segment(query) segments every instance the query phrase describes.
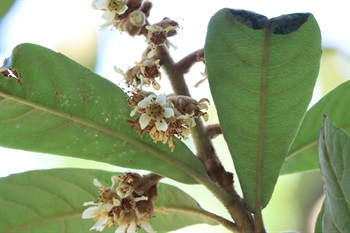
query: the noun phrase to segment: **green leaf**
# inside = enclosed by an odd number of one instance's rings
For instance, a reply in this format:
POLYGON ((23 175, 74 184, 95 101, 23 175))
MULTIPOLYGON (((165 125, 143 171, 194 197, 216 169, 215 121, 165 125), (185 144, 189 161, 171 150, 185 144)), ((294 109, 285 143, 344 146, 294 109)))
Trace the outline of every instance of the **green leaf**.
POLYGON ((324 212, 322 224, 322 232, 341 232, 345 233, 350 232, 350 155, 350 136, 344 131, 338 127, 325 116, 324 123, 324 127, 321 129, 319 137, 319 158, 321 171, 325 184, 324 183, 325 195, 324 212))
POLYGON ((1 0, 0 3, 0 19, 1 19, 8 13, 15 1, 16 0, 1 0))
POLYGON ((286 15, 270 19, 249 11, 228 9, 222 9, 211 18, 208 29, 205 47, 205 54, 209 83, 223 133, 231 154, 242 189, 244 197, 249 207, 253 210, 266 206, 270 199, 282 165, 290 145, 296 133, 297 129, 310 101, 318 72, 321 54, 321 44, 320 31, 316 21, 312 14, 304 13, 286 15))
POLYGON ((97 161, 125 167, 148 170, 184 183, 195 183, 200 179, 207 179, 206 173, 202 165, 189 149, 181 141, 175 141, 176 150, 172 154, 168 147, 160 143, 154 144, 147 134, 141 140, 138 133, 126 123, 131 110, 126 101, 127 96, 121 89, 111 82, 97 75, 61 54, 56 53, 48 49, 32 44, 22 44, 15 48, 12 55, 12 70, 18 73, 21 84, 15 79, 0 75, 0 146, 12 148, 74 157, 97 161))
POLYGON ((323 201, 322 207, 318 215, 317 219, 315 223, 314 233, 322 233, 322 220, 324 213, 324 203, 323 201))
MULTIPOLYGON (((0 232, 53 232, 52 229, 56 232, 88 232, 93 225, 94 221, 81 218, 81 214, 87 207, 83 206, 83 202, 95 201, 98 196, 97 188, 93 184, 93 179, 95 178, 109 186, 111 185, 111 178, 115 173, 97 170, 79 169, 52 169, 54 170, 32 171, 14 175, 0 179, 0 186, 2 190, 0 194, 0 232)), ((154 229, 160 232, 166 232, 174 230, 198 223, 217 224, 216 217, 200 208, 196 202, 188 195, 174 186, 161 183, 158 190, 158 198, 155 204, 156 209, 163 210, 155 212, 156 217, 151 219, 150 222, 154 229)), ((114 232, 116 228, 110 230, 106 229, 102 232, 114 232)))
POLYGON ((308 111, 292 144, 281 171, 281 174, 286 174, 311 170, 319 169, 317 146, 318 140, 318 133, 321 126, 322 128, 322 119, 324 114, 325 114, 337 123, 342 128, 348 132, 350 132, 350 103, 349 99, 350 93, 350 80, 337 87, 325 96, 308 111))

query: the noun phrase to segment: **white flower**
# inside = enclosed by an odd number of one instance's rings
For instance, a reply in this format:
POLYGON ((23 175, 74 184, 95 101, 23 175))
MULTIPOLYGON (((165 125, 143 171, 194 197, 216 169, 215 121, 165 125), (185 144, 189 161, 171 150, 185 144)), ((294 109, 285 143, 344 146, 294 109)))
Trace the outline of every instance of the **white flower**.
POLYGON ((108 22, 103 25, 103 27, 114 23, 113 22, 115 15, 120 15, 124 13, 128 8, 126 4, 126 0, 93 0, 91 4, 92 8, 105 11, 104 12, 102 16, 102 18, 108 22))
POLYGON ((109 217, 108 216, 108 212, 113 208, 114 204, 107 204, 90 202, 86 202, 85 201, 84 206, 89 205, 95 205, 91 207, 90 207, 83 212, 82 214, 82 218, 85 219, 93 218, 93 219, 97 220, 93 227, 90 230, 102 231, 108 224, 109 217))
POLYGON ((141 226, 146 232, 151 233, 156 233, 150 224, 146 221, 141 221, 140 224, 141 226))
POLYGON ((109 218, 108 215, 103 215, 103 217, 102 215, 90 230, 103 231, 103 230, 108 222, 109 218))
POLYGON ((155 124, 158 131, 166 131, 168 127, 168 125, 165 120, 165 118, 169 118, 175 115, 174 114, 173 106, 170 102, 166 102, 166 95, 164 94, 158 95, 156 98, 156 96, 152 94, 145 98, 141 101, 138 103, 138 107, 142 108, 140 109, 145 109, 145 111, 140 117, 139 121, 141 129, 143 129, 147 126, 149 125, 150 121, 154 121, 155 124))
POLYGON ((143 196, 133 197, 135 196, 130 194, 132 193, 135 180, 141 179, 142 175, 127 173, 124 175, 111 177, 112 183, 111 187, 105 187, 96 179, 94 179, 93 184, 98 187, 100 195, 96 202, 85 202, 83 206, 90 206, 82 214, 82 219, 94 219, 95 223, 89 230, 103 231, 107 227, 111 227, 118 223, 119 225, 115 232, 118 233, 135 233, 141 227, 145 229, 149 233, 156 233, 146 219, 153 217, 153 201, 144 203, 148 204, 151 211, 147 210, 145 213, 141 213, 136 204, 137 202, 144 201, 149 201, 147 196, 143 196), (117 183, 119 184, 116 190, 113 186, 117 183), (120 197, 116 194, 120 194, 120 197))
MULTIPOLYGON (((137 225, 135 221, 131 221, 133 222, 127 223, 126 222, 120 225, 115 232, 116 233, 136 233, 137 225)), ((138 223, 146 232, 151 233, 156 233, 156 231, 154 231, 151 225, 146 221, 143 221, 138 223)))
POLYGON ((116 233, 136 233, 136 224, 135 222, 127 223, 126 222, 120 225, 119 226, 115 232, 116 233))

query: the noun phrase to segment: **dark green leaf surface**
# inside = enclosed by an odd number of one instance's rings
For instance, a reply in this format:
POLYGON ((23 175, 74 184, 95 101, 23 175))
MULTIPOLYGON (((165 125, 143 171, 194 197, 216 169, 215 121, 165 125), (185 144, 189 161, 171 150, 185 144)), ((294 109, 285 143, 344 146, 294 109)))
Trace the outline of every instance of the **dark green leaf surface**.
POLYGON ((15 48, 12 55, 13 63, 11 69, 17 72, 22 84, 18 84, 17 80, 0 75, 0 146, 19 149, 61 155, 92 160, 130 168, 149 170, 184 183, 195 183, 194 177, 206 178, 206 173, 202 165, 182 142, 175 141, 176 150, 172 154, 167 146, 160 143, 154 144, 147 134, 141 140, 138 133, 126 123, 131 109, 127 105, 125 93, 113 83, 97 75, 61 54, 33 44, 22 44, 15 48))
POLYGON ((350 155, 350 137, 346 132, 339 128, 326 117, 325 116, 324 125, 319 136, 319 158, 321 171, 324 181, 325 197, 324 212, 322 224, 322 232, 330 232, 334 233, 339 232, 346 233, 350 232, 350 155))
POLYGON ((281 174, 286 174, 311 170, 319 169, 318 154, 317 150, 318 136, 319 129, 322 127, 322 123, 323 115, 325 114, 338 124, 338 126, 350 133, 350 80, 340 85, 325 96, 308 111, 292 144, 282 168, 281 174))
MULTIPOLYGON (((1 194, 0 195, 0 232, 88 232, 90 228, 94 225, 94 221, 89 219, 82 219, 81 214, 87 207, 83 206, 83 202, 95 201, 98 196, 98 192, 97 187, 93 185, 93 179, 96 178, 107 186, 111 186, 111 178, 115 173, 97 170, 79 169, 51 169, 53 170, 35 171, 27 172, 0 179, 1 194)), ((158 198, 154 206, 163 211, 155 211, 156 218, 152 218, 150 222, 154 229, 160 232, 166 232, 185 227, 194 224, 205 223, 213 225, 218 223, 215 220, 215 216, 201 209, 195 201, 187 194, 173 186, 160 183, 158 191, 158 198)), ((104 232, 114 232, 116 228, 109 230, 105 228, 104 232)))
POLYGON ((246 202, 253 211, 258 204, 265 207, 270 199, 280 171, 289 147, 296 133, 297 129, 310 101, 318 72, 321 54, 321 42, 319 28, 315 19, 312 14, 294 14, 274 18, 269 20, 264 16, 247 11, 239 10, 222 9, 213 16, 209 24, 205 47, 205 55, 209 81, 224 137, 230 150, 246 202))

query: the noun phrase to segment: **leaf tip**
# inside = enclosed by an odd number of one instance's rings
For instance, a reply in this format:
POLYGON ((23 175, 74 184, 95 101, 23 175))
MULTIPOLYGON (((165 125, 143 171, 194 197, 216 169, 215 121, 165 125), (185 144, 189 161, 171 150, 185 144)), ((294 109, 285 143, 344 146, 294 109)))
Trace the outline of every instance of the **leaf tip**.
POLYGON ((283 15, 269 19, 265 16, 251 11, 245 10, 233 9, 229 9, 229 12, 233 15, 235 19, 249 27, 255 30, 259 30, 264 29, 269 31, 275 34, 279 34, 284 35, 291 33, 298 30, 307 20, 311 13, 296 13, 283 15))

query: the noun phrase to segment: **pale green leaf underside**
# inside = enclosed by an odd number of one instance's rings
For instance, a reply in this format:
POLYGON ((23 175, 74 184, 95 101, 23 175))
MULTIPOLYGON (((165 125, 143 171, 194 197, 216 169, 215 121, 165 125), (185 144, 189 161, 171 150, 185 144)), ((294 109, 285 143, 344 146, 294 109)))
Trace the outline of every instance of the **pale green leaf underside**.
POLYGON ((246 11, 223 9, 213 16, 209 24, 205 48, 206 62, 210 86, 218 114, 224 137, 230 150, 245 199, 251 209, 255 209, 256 201, 261 198, 262 207, 265 207, 270 199, 282 165, 290 145, 310 101, 318 72, 321 53, 321 42, 319 28, 315 19, 312 14, 294 14, 292 18, 299 18, 306 21, 298 26, 298 22, 292 27, 275 27, 279 23, 270 25, 271 29, 254 30, 250 27, 258 28, 256 21, 252 22, 243 18, 254 16, 254 13, 246 11), (244 23, 238 19, 242 16, 244 23))
POLYGON ((92 160, 130 168, 149 170, 184 183, 197 183, 192 177, 207 177, 202 165, 182 142, 175 141, 176 150, 172 154, 167 146, 160 143, 154 144, 147 134, 141 140, 135 129, 126 123, 131 109, 127 105, 126 94, 113 83, 97 75, 61 54, 33 44, 22 44, 15 48, 12 55, 12 69, 18 73, 22 86, 16 80, 0 75, 0 146, 19 149, 68 156, 92 160))
MULTIPOLYGON (((76 169, 52 169, 54 170, 33 171, 15 175, 0 179, 1 194, 0 195, 0 232, 89 232, 95 221, 88 219, 82 219, 81 214, 87 207, 82 206, 84 202, 95 201, 98 196, 98 192, 97 187, 93 185, 93 179, 96 178, 107 186, 111 185, 111 176, 116 174, 98 170, 76 169)), ((200 223, 217 224, 215 216, 201 209, 193 198, 177 188, 173 186, 160 183, 158 191, 158 198, 154 206, 166 212, 158 211, 155 212, 156 217, 150 220, 151 225, 159 232, 167 232, 187 226, 200 223)), ((106 229, 102 232, 114 232, 116 228, 106 229)))
POLYGON ((350 100, 349 102, 350 94, 350 81, 347 81, 337 87, 325 96, 308 111, 292 144, 282 168, 281 174, 287 174, 311 170, 319 169, 318 154, 317 150, 319 129, 322 127, 322 123, 323 115, 325 114, 336 123, 340 127, 350 133, 350 100))
POLYGON ((324 121, 324 126, 321 131, 319 137, 319 156, 321 172, 324 180, 325 197, 323 221, 322 222, 322 232, 340 232, 345 233, 350 232, 350 155, 350 136, 344 131, 336 126, 326 117, 324 121))

